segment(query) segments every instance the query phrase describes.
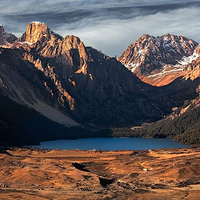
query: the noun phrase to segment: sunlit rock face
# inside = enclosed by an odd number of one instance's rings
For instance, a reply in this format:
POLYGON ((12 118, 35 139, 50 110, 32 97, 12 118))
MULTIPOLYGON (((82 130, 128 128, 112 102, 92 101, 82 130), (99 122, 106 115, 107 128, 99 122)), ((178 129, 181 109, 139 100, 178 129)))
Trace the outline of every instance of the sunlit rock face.
POLYGON ((43 23, 39 22, 33 22, 29 24, 28 25, 26 29, 26 31, 20 39, 21 42, 35 43, 39 40, 42 40, 42 38, 49 38, 50 36, 50 30, 49 30, 47 25, 43 23))
MULTIPOLYGON (((88 60, 88 56, 84 45, 82 41, 78 37, 74 36, 67 36, 64 38, 50 30, 46 24, 39 22, 33 22, 28 25, 25 33, 19 38, 18 43, 14 46, 19 47, 23 46, 24 49, 29 52, 34 48, 34 53, 50 60, 54 59, 53 62, 57 64, 59 69, 64 77, 70 75, 79 69, 81 69, 86 72, 86 61, 88 60)), ((33 54, 29 55, 26 52, 26 60, 33 56, 33 54)))
POLYGON ((155 37, 150 35, 144 34, 136 41, 128 47, 118 59, 119 61, 135 74, 142 80, 152 85, 160 86, 168 84, 174 80, 178 77, 185 75, 185 70, 191 62, 199 57, 199 54, 194 50, 198 47, 198 43, 191 39, 185 37, 168 34, 159 37, 155 37))

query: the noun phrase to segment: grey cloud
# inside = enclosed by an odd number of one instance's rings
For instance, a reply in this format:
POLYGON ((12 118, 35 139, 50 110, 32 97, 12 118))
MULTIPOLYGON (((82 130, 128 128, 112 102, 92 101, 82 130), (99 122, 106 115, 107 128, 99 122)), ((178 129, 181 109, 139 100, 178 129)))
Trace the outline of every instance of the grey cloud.
POLYGON ((12 0, 2 1, 0 0, 1 5, 0 12, 0 23, 4 25, 5 29, 9 32, 13 32, 19 36, 24 32, 28 23, 32 21, 41 21, 47 23, 51 29, 63 36, 70 34, 76 35, 80 37, 86 45, 89 45, 101 50, 109 55, 113 56, 116 54, 118 57, 126 48, 126 47, 144 33, 147 33, 155 35, 161 35, 169 32, 175 34, 180 34, 194 39, 200 41, 198 34, 198 28, 200 24, 198 20, 198 14, 200 6, 200 1, 176 0, 177 1, 167 0, 123 0, 125 1, 117 0, 90 0, 92 1, 84 0, 42 0, 19 0, 21 1, 12 0))
POLYGON ((80 36, 85 43, 103 51, 103 52, 113 56, 115 55, 119 56, 127 47, 127 46, 133 42, 143 34, 146 33, 157 36, 163 35, 167 33, 186 36, 194 39, 200 41, 199 29, 200 25, 199 18, 199 8, 192 8, 188 9, 184 8, 186 9, 181 9, 172 11, 165 13, 159 13, 146 16, 139 16, 133 19, 123 20, 118 20, 114 19, 105 20, 93 27, 92 26, 85 28, 71 30, 67 30, 67 26, 63 26, 60 30, 58 29, 57 31, 63 34, 67 33, 70 34, 74 34, 80 36))

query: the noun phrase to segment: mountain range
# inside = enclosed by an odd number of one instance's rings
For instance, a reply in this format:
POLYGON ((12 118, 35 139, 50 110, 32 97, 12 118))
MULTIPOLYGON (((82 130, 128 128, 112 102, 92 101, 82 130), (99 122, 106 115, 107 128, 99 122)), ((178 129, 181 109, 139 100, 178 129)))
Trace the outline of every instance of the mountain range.
POLYGON ((156 37, 145 34, 127 48, 125 52, 118 58, 110 57, 91 47, 86 47, 78 37, 72 35, 63 37, 53 32, 46 24, 39 22, 31 22, 27 27, 23 35, 18 38, 10 33, 6 33, 1 25, 0 30, 0 127, 0 141, 10 144, 21 143, 19 144, 36 143, 44 140, 99 136, 110 136, 110 127, 118 127, 139 126, 144 123, 149 123, 168 118, 180 118, 183 113, 192 112, 197 109, 199 105, 200 76, 199 63, 199 44, 193 40, 185 37, 167 34, 160 37, 156 37))

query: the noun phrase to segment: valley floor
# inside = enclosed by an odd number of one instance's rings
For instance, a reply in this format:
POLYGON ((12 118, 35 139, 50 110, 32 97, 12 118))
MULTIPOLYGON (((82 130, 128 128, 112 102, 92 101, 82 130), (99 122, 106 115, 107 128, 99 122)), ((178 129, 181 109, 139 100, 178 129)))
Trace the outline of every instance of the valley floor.
POLYGON ((145 151, 90 151, 72 150, 68 151, 62 150, 50 150, 27 148, 0 148, 0 199, 30 199, 44 200, 65 199, 118 199, 122 200, 135 199, 185 199, 192 200, 199 199, 200 193, 200 148, 168 149, 161 149, 145 151))

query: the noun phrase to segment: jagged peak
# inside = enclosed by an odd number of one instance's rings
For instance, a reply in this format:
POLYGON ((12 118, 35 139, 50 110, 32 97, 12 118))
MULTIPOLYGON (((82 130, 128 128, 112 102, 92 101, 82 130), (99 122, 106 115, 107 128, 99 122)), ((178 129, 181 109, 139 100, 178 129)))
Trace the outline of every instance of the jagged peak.
POLYGON ((49 29, 47 25, 47 24, 40 22, 32 22, 28 24, 26 30, 26 32, 30 31, 30 33, 35 30, 31 30, 34 28, 38 29, 37 30, 37 32, 45 32, 49 29))
POLYGON ((144 34, 140 36, 137 41, 139 40, 143 40, 155 37, 153 36, 148 34, 144 34))
POLYGON ((37 27, 39 29, 48 30, 49 29, 47 24, 46 24, 42 22, 32 21, 34 22, 29 23, 27 26, 26 30, 30 28, 31 27, 37 27))
POLYGON ((151 35, 146 33, 142 35, 141 38, 145 37, 149 38, 150 37, 154 37, 151 35))
POLYGON ((149 38, 157 40, 157 39, 160 40, 165 40, 169 39, 169 40, 171 39, 176 40, 174 39, 182 40, 186 40, 191 41, 197 44, 197 43, 196 41, 192 39, 181 35, 177 35, 169 33, 166 33, 166 34, 159 36, 155 36, 148 34, 144 34, 139 37, 136 41, 142 40, 149 39, 149 38))
POLYGON ((169 33, 163 34, 165 35, 155 37, 147 34, 144 34, 127 48, 118 59, 121 63, 125 65, 128 69, 135 73, 140 78, 147 83, 154 84, 158 86, 167 84, 171 81, 185 73, 185 69, 186 65, 191 64, 194 60, 199 59, 200 46, 197 42, 189 38, 179 35, 174 35, 169 33))
POLYGON ((42 25, 47 25, 45 23, 38 21, 33 21, 30 23, 29 24, 42 25))
POLYGON ((167 40, 173 40, 188 41, 194 43, 195 45, 199 44, 194 40, 192 39, 181 35, 177 35, 168 33, 166 34, 165 34, 161 36, 157 36, 158 39, 167 40))
POLYGON ((81 41, 79 37, 72 35, 67 35, 67 37, 66 35, 64 39, 66 40, 70 40, 70 41, 78 43, 78 44, 82 42, 81 41))
POLYGON ((172 47, 173 45, 177 46, 176 45, 175 43, 178 43, 185 42, 193 47, 197 46, 198 44, 199 43, 194 40, 180 35, 169 34, 171 33, 166 33, 166 34, 159 36, 156 37, 148 34, 144 34, 140 37, 128 47, 131 48, 136 45, 137 46, 138 44, 145 43, 145 45, 151 46, 152 44, 156 46, 168 42, 166 43, 171 43, 172 47), (174 41, 176 42, 174 43, 173 43, 174 41))
POLYGON ((161 38, 166 37, 175 37, 180 38, 181 37, 186 39, 190 39, 189 38, 179 35, 168 33, 165 34, 160 36, 156 36, 159 37, 163 37, 161 38))
POLYGON ((167 33, 162 36, 160 37, 168 36, 166 37, 170 37, 174 34, 167 33))
POLYGON ((4 28, 1 24, 0 26, 0 45, 11 45, 13 43, 17 40, 17 38, 14 34, 5 32, 4 28))
POLYGON ((40 32, 47 32, 45 31, 49 30, 48 25, 42 22, 32 21, 34 22, 29 23, 27 26, 26 30, 29 30, 29 28, 31 32, 33 28, 34 27, 39 30, 37 31, 40 32))
POLYGON ((4 28, 0 23, 0 36, 3 32, 4 34, 4 28))
POLYGON ((67 35, 64 39, 65 47, 68 49, 73 49, 71 48, 75 49, 80 48, 85 48, 84 44, 80 39, 79 37, 72 35, 67 35))
POLYGON ((19 38, 19 41, 21 42, 36 43, 39 39, 40 41, 42 37, 49 37, 50 35, 50 30, 46 24, 45 23, 33 21, 34 22, 29 23, 26 28, 26 32, 22 35, 23 36, 19 38))
POLYGON ((63 39, 62 36, 59 35, 55 33, 49 29, 48 25, 42 22, 37 21, 33 21, 27 25, 26 32, 20 37, 18 41, 21 42, 34 43, 35 43, 42 40, 45 41, 46 41, 50 40, 53 35, 54 38, 63 39))

